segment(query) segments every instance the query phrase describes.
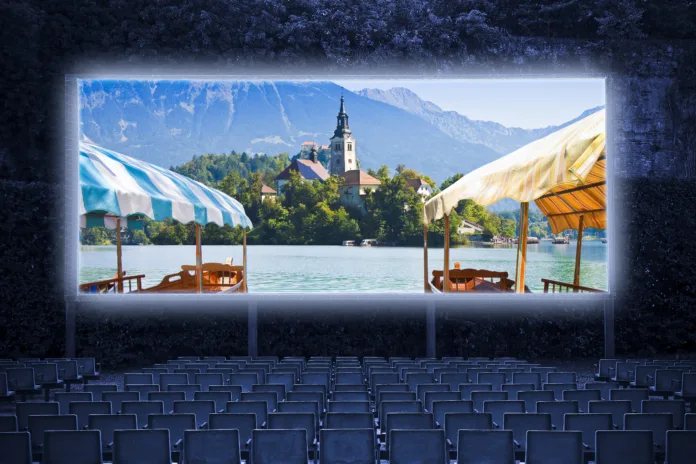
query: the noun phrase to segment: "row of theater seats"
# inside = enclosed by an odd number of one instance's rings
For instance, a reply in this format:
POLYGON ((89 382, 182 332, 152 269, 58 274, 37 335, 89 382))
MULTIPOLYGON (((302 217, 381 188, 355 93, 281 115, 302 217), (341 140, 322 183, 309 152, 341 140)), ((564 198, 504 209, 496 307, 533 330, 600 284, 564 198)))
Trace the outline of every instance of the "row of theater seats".
MULTIPOLYGON (((0 420, 2 449, 17 449, 18 454, 34 453, 34 459, 50 456, 49 462, 102 462, 94 460, 76 461, 70 451, 114 462, 234 462, 244 458, 256 463, 307 462, 307 458, 323 463, 388 461, 393 463, 500 462, 586 462, 592 459, 599 463, 693 463, 696 455, 696 416, 685 411, 693 399, 694 363, 637 361, 631 374, 623 376, 625 360, 599 360, 597 380, 578 387, 577 374, 509 358, 450 358, 436 359, 374 358, 283 358, 216 357, 212 358, 182 358, 124 375, 122 390, 119 385, 87 384, 81 392, 56 392, 50 402, 17 402, 15 415, 0 420), (666 374, 680 373, 679 382, 669 382, 669 392, 656 382, 666 374), (641 367, 655 367, 645 378, 641 367), (642 389, 642 380, 654 382, 642 389)), ((1 367, 7 374, 17 367, 1 367)))

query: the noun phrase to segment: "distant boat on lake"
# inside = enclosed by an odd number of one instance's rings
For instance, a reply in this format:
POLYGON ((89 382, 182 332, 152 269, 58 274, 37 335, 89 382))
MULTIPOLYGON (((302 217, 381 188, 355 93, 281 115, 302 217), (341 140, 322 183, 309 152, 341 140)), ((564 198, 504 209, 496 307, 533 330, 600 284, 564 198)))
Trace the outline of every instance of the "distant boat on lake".
POLYGON ((361 241, 360 246, 364 247, 369 246, 379 246, 379 242, 375 239, 365 239, 361 241))
POLYGON ((342 241, 342 246, 355 246, 355 241, 353 240, 342 241))

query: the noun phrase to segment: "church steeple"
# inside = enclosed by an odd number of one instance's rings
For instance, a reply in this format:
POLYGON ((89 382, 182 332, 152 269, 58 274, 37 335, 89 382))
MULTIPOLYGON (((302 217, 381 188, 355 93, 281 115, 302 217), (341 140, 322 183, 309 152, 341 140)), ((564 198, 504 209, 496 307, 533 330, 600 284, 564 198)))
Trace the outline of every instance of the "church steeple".
POLYGON ((340 108, 337 117, 337 126, 334 133, 334 137, 341 137, 345 135, 349 135, 351 132, 349 128, 348 120, 348 116, 345 110, 344 97, 341 93, 340 108))

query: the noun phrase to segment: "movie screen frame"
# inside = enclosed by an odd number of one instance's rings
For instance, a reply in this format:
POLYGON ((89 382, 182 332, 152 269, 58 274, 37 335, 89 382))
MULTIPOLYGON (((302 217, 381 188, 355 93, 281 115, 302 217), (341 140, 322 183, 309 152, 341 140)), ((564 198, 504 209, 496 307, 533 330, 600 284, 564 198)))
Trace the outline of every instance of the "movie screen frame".
MULTIPOLYGON (((545 301, 569 298, 599 300, 612 299, 615 295, 615 267, 616 243, 614 231, 616 216, 614 197, 614 159, 605 153, 614 151, 608 116, 611 98, 607 90, 606 76, 581 74, 574 76, 495 76, 498 80, 571 79, 600 79, 605 90, 604 108, 579 118, 518 148, 511 149, 490 162, 479 164, 462 177, 447 179, 452 182, 442 190, 443 178, 435 182, 424 172, 425 179, 412 179, 426 186, 424 197, 419 245, 410 245, 410 261, 416 257, 420 283, 412 290, 350 290, 306 291, 301 290, 281 291, 293 287, 292 283, 276 282, 276 291, 253 291, 253 278, 247 286, 246 275, 254 272, 253 254, 254 232, 258 223, 252 221, 238 199, 210 185, 188 178, 193 183, 183 186, 180 171, 173 175, 167 168, 130 155, 127 151, 103 147, 85 138, 80 126, 84 121, 80 118, 82 93, 80 86, 83 81, 181 81, 214 82, 218 81, 287 82, 302 82, 311 85, 324 82, 375 81, 393 80, 396 86, 405 81, 449 81, 426 76, 359 76, 351 75, 307 77, 295 75, 253 77, 249 75, 221 76, 213 77, 179 74, 153 76, 87 75, 66 75, 65 207, 66 211, 65 268, 65 297, 82 301, 194 301, 202 299, 207 301, 232 300, 240 302, 262 301, 269 298, 287 301, 327 301, 386 300, 450 302, 467 300, 525 300, 545 301), (187 263, 181 263, 181 270, 172 269, 168 283, 178 283, 179 287, 173 291, 164 291, 164 280, 154 286, 143 282, 141 273, 128 273, 118 258, 122 277, 91 280, 92 288, 86 288, 81 280, 80 233, 85 227, 102 226, 105 231, 118 228, 124 231, 145 231, 154 213, 152 207, 147 213, 117 215, 105 210, 86 211, 81 207, 85 202, 85 188, 81 183, 80 171, 84 162, 104 162, 116 173, 129 172, 133 175, 148 173, 156 190, 161 194, 164 184, 180 188, 173 195, 180 199, 194 190, 201 204, 169 206, 167 221, 178 208, 180 216, 198 223, 183 224, 173 221, 188 230, 188 240, 195 243, 184 245, 194 249, 187 263), (466 197, 467 204, 475 197, 488 205, 492 202, 490 194, 476 196, 469 184, 460 180, 474 179, 478 183, 494 178, 489 172, 502 157, 517 162, 515 157, 530 157, 524 148, 552 138, 544 147, 565 144, 573 151, 570 173, 581 172, 572 186, 561 172, 555 172, 556 177, 565 179, 565 183, 555 183, 540 196, 537 191, 526 207, 518 207, 515 218, 515 240, 504 236, 501 243, 492 245, 507 249, 515 258, 514 273, 480 268, 458 257, 452 234, 437 238, 438 228, 457 229, 449 221, 454 217, 460 220, 456 210, 465 200, 457 200, 457 195, 466 197), (557 215, 555 228, 579 224, 570 220, 558 221, 559 218, 580 217, 580 228, 601 224, 603 233, 581 239, 584 249, 597 246, 596 239, 606 248, 605 261, 606 288, 585 287, 578 278, 580 252, 576 253, 577 244, 563 258, 573 259, 574 267, 572 274, 563 279, 547 278, 542 291, 536 286, 533 293, 527 288, 518 291, 514 280, 520 272, 535 275, 527 270, 535 264, 527 256, 534 253, 534 247, 544 246, 545 237, 537 241, 528 232, 520 244, 517 223, 544 216, 550 212, 557 215), (235 226, 235 245, 229 245, 231 260, 210 262, 206 261, 205 230, 205 220, 219 228, 235 226), (604 197, 603 212, 591 207, 582 212, 583 203, 599 194, 604 197), (586 198, 575 198, 587 179, 593 179, 586 198), (567 208, 581 210, 581 215, 569 214, 567 208), (207 209, 207 217, 201 221, 200 208, 207 209), (141 291, 158 286, 159 291, 141 291), (252 222, 254 229, 242 227, 252 222), (454 214, 443 214, 448 207, 454 214), (597 177, 600 173, 604 177, 600 182, 597 177), (443 285, 448 279, 452 285, 443 285)), ((331 164, 338 152, 332 149, 338 139, 345 163, 350 143, 356 162, 360 161, 360 135, 354 123, 361 111, 351 108, 353 89, 343 88, 343 94, 330 95, 336 105, 324 118, 329 127, 324 131, 334 134, 322 145, 312 140, 313 145, 291 155, 279 177, 285 177, 284 182, 267 192, 267 182, 263 182, 261 201, 265 200, 264 195, 276 197, 286 191, 288 182, 291 189, 299 180, 307 182, 307 165, 327 163, 323 168, 330 176, 339 178, 338 191, 345 187, 346 197, 349 190, 365 200, 367 194, 373 202, 376 191, 361 183, 366 179, 372 183, 377 170, 372 167, 350 178, 354 173, 335 173, 331 164)), ((359 252, 389 252, 394 250, 389 243, 380 243, 372 237, 361 237, 352 243, 359 252)), ((577 234, 568 234, 568 227, 552 234, 554 242, 553 253, 577 241, 577 234)), ((461 224, 476 231, 482 226, 462 218, 461 224)), ((548 155, 538 166, 558 165, 548 155)), ((387 166, 392 169, 387 177, 391 183, 397 176, 396 166, 387 166)), ((456 81, 485 80, 484 76, 466 76, 456 81)), ((115 247, 122 257, 126 245, 117 243, 115 247)), ((298 272, 297 279, 307 279, 307 274, 298 272)), ((477 193, 497 190, 488 186, 477 193)), ((509 175, 501 185, 511 184, 509 175)), ((125 243, 126 234, 122 233, 120 240, 125 243)), ((310 176, 318 175, 310 167, 310 176)), ((406 170, 422 173, 407 166, 406 170)), ((344 241, 335 245, 349 245, 344 241)), ((134 182, 130 178, 124 185, 134 182)), ((419 189, 411 188, 419 195, 419 189)), ((338 203, 343 206, 343 198, 338 203)))

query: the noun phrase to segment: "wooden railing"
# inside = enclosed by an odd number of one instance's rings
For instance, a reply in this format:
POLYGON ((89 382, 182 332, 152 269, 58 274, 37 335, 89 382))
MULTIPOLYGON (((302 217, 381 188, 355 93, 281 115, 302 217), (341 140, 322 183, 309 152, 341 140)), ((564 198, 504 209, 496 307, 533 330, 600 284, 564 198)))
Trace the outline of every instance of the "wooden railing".
POLYGON ((118 288, 120 283, 122 283, 123 289, 123 293, 142 290, 142 279, 146 275, 136 275, 132 276, 126 276, 121 278, 117 278, 87 283, 79 285, 79 292, 91 294, 96 293, 119 293, 118 288))
POLYGON ((605 291, 598 289, 576 285, 568 283, 546 279, 541 279, 544 284, 544 293, 606 293, 605 291))

